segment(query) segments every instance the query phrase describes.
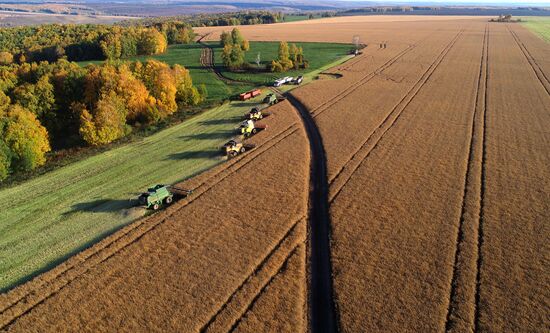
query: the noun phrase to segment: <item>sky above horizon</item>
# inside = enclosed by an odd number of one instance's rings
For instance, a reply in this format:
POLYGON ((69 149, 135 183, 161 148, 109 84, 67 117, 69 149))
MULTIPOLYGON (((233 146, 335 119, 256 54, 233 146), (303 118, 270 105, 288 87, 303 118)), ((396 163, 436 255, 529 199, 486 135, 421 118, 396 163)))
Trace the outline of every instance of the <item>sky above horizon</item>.
MULTIPOLYGON (((464 3, 481 5, 485 4, 489 5, 500 4, 544 4, 550 6, 550 1, 536 0, 458 0, 454 1, 446 0, 419 0, 415 1, 411 0, 383 0, 381 1, 371 0, 378 3, 432 3, 451 4, 464 3)), ((342 0, 345 1, 364 1, 362 0, 342 0)))

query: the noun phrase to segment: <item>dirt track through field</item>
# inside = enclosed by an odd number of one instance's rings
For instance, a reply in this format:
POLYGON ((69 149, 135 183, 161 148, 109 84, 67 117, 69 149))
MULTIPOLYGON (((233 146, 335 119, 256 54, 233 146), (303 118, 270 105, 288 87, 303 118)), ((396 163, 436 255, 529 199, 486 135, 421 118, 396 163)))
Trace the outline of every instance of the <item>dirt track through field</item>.
POLYGON ((215 74, 219 79, 228 84, 235 84, 239 85, 246 84, 246 82, 243 82, 229 78, 223 75, 223 74, 215 65, 215 60, 214 51, 212 47, 202 41, 205 38, 210 34, 204 34, 196 41, 203 47, 201 51, 200 62, 202 66, 203 66, 215 74))
POLYGON ((329 238, 330 230, 330 222, 328 210, 328 183, 326 165, 326 158, 322 139, 311 114, 291 93, 286 93, 287 98, 300 115, 307 133, 310 147, 311 158, 309 212, 310 234, 310 277, 311 285, 310 289, 311 297, 310 302, 311 332, 338 332, 337 320, 333 298, 332 275, 329 238))

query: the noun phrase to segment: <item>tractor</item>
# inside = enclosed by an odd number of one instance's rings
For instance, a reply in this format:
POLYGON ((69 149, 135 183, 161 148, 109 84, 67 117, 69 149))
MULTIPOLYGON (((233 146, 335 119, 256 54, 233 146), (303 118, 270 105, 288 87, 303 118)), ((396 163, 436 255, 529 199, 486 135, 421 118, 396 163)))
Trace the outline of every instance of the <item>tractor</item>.
POLYGON ((147 189, 147 192, 141 194, 138 198, 139 203, 144 206, 148 209, 151 208, 154 210, 158 210, 163 204, 168 205, 172 203, 174 199, 174 196, 186 197, 192 193, 192 191, 178 188, 173 186, 159 184, 147 189))

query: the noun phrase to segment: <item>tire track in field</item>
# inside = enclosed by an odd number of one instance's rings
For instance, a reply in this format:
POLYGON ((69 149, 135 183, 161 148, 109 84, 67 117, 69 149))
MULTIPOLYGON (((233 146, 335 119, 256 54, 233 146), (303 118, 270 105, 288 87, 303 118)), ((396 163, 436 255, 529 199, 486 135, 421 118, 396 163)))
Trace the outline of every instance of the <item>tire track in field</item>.
POLYGON ((344 88, 342 93, 333 98, 310 110, 310 112, 314 118, 321 114, 327 110, 332 106, 348 96, 358 89, 365 85, 375 77, 380 74, 399 60, 405 55, 414 49, 418 45, 414 44, 409 46, 405 49, 376 69, 372 72, 364 76, 360 79, 352 83, 346 88, 344 88))
MULTIPOLYGON (((276 261, 275 256, 279 251, 285 250, 285 247, 292 247, 285 254, 281 264, 275 266, 278 267, 273 274, 269 274, 264 281, 260 281, 260 287, 258 292, 253 295, 252 299, 248 301, 246 305, 237 318, 234 319, 229 325, 234 328, 240 320, 251 307, 255 300, 259 298, 263 291, 281 270, 281 267, 285 264, 296 249, 304 240, 300 240, 300 236, 296 230, 300 223, 304 221, 305 216, 302 216, 293 223, 283 236, 268 253, 268 254, 242 282, 238 287, 226 300, 222 305, 206 323, 201 328, 198 332, 203 332, 218 331, 222 329, 212 329, 220 314, 224 312, 230 306, 232 302, 239 303, 238 297, 242 290, 249 284, 253 278, 258 276, 265 267, 271 264, 271 261, 276 261)), ((223 322, 217 326, 223 326, 223 322)), ((241 303, 247 301, 245 298, 241 303)), ((246 295, 242 296, 246 298, 246 295)))
POLYGON ((482 188, 484 165, 482 159, 484 152, 484 140, 486 105, 487 104, 488 48, 489 29, 486 25, 483 37, 479 71, 477 82, 477 90, 473 113, 471 130, 461 209, 457 232, 452 275, 450 286, 450 293, 444 330, 448 332, 476 331, 475 326, 476 298, 478 297, 476 292, 477 278, 477 259, 479 252, 477 239, 480 226, 481 212, 483 201, 482 188))
POLYGON ((242 85, 248 84, 248 82, 244 81, 235 80, 227 77, 215 66, 215 62, 214 51, 212 47, 201 40, 210 34, 202 35, 197 41, 202 47, 200 59, 201 65, 212 72, 222 81, 227 84, 242 85))
POLYGON ((228 332, 234 332, 235 330, 250 311, 262 295, 275 279, 279 274, 286 270, 288 263, 290 259, 298 250, 300 244, 296 244, 285 259, 283 263, 279 267, 278 269, 269 279, 262 287, 258 294, 254 297, 245 309, 241 316, 233 323, 228 332))
MULTIPOLYGON (((271 140, 269 145, 262 145, 263 150, 252 150, 251 153, 235 159, 234 163, 220 170, 216 175, 226 172, 223 176, 202 190, 204 183, 197 187, 197 195, 177 206, 173 206, 162 212, 165 216, 156 220, 146 217, 133 223, 117 232, 110 237, 106 238, 90 248, 81 252, 73 257, 75 262, 70 264, 59 272, 54 273, 52 277, 39 275, 36 279, 29 282, 37 281, 38 285, 12 300, 7 299, 7 304, 0 312, 0 329, 6 327, 41 303, 56 294, 73 281, 98 265, 104 262, 117 253, 140 239, 145 235, 170 219, 174 213, 198 199, 218 184, 239 170, 298 130, 297 125, 293 124, 276 135, 280 137, 275 141, 271 140), (241 159, 245 162, 237 164, 241 159), (229 171, 236 163, 236 167, 229 171), (152 220, 152 223, 147 223, 152 220)), ((18 291, 17 288, 8 293, 6 297, 18 291)), ((67 264, 63 263, 59 266, 67 264)))
POLYGON ((550 80, 545 73, 536 60, 529 51, 525 45, 520 39, 516 32, 511 29, 507 23, 506 27, 512 36, 515 42, 523 54, 541 84, 546 91, 550 97, 550 80))
POLYGON ((394 107, 387 115, 379 125, 368 137, 347 162, 343 165, 330 182, 331 192, 329 203, 333 202, 362 163, 369 157, 371 153, 377 146, 386 133, 390 130, 400 117, 403 112, 419 93, 449 52, 453 47, 464 31, 462 28, 450 41, 439 54, 431 65, 427 69, 420 78, 394 107))
POLYGON ((483 254, 482 250, 484 241, 484 235, 483 226, 485 221, 484 218, 484 200, 486 189, 486 160, 487 148, 486 144, 487 130, 488 94, 487 92, 489 79, 489 52, 490 32, 488 29, 486 47, 486 56, 485 83, 484 81, 485 88, 484 103, 483 107, 484 111, 483 116, 482 137, 481 172, 479 212, 479 218, 477 228, 477 249, 476 272, 475 307, 473 332, 477 332, 479 330, 480 316, 480 299, 481 277, 481 267, 483 263, 483 254))

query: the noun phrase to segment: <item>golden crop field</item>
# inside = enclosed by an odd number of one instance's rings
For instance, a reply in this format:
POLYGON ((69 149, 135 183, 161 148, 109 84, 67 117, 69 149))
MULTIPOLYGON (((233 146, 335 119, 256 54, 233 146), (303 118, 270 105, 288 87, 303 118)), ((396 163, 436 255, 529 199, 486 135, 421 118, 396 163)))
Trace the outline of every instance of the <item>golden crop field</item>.
MULTIPOLYGON (((389 17, 326 18, 303 22, 241 27, 242 34, 251 40, 323 41, 350 43, 356 34, 366 46, 360 55, 325 72, 332 74, 291 91, 287 100, 268 109, 273 115, 261 121, 269 127, 251 139, 256 148, 181 184, 196 191, 192 196, 158 213, 135 222, 24 285, 0 295, 0 328, 10 332, 51 331, 299 332, 316 331, 325 323, 327 331, 360 332, 540 332, 550 328, 550 130, 550 44, 515 23, 494 23, 479 17, 389 17)), ((227 27, 197 28, 213 40, 227 27)))

